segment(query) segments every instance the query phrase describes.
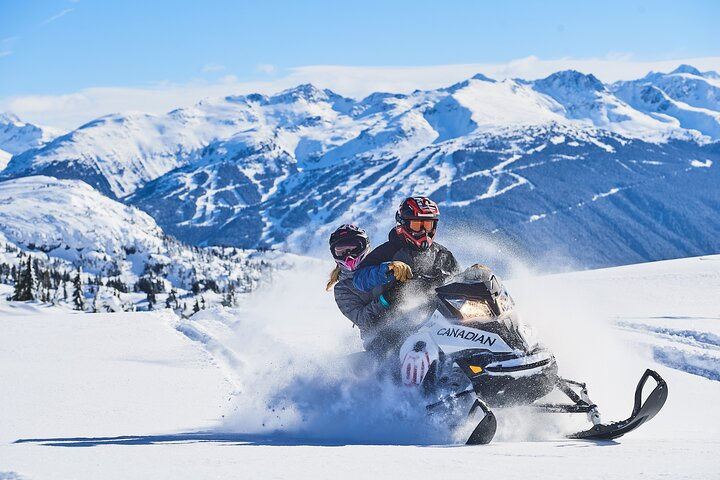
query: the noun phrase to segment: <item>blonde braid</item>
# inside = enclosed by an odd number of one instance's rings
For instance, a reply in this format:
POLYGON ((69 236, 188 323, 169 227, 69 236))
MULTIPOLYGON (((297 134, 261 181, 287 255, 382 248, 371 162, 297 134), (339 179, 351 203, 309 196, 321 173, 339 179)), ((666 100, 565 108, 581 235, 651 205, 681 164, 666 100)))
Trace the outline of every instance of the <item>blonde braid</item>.
POLYGON ((339 276, 341 272, 341 268, 338 266, 336 266, 330 275, 330 278, 326 286, 326 291, 330 291, 332 288, 338 281, 339 276))

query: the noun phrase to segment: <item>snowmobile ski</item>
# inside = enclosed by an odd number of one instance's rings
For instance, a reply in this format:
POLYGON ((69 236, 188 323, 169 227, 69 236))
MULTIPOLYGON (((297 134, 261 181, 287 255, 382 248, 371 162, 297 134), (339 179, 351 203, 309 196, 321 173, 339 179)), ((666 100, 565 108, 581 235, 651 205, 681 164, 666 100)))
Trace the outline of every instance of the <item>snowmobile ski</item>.
POLYGON ((636 388, 633 411, 630 417, 625 420, 606 424, 596 424, 592 428, 569 435, 568 438, 577 439, 600 440, 610 440, 621 436, 631 431, 636 429, 651 419, 661 410, 665 403, 667 398, 668 392, 667 384, 657 372, 647 369, 641 378, 636 388), (642 400, 643 388, 650 376, 658 383, 644 402, 642 400))
POLYGON ((487 444, 491 442, 497 430, 497 421, 493 413, 484 402, 476 398, 469 412, 470 417, 474 415, 478 408, 481 409, 484 415, 482 419, 475 428, 466 442, 467 445, 472 445, 487 444))

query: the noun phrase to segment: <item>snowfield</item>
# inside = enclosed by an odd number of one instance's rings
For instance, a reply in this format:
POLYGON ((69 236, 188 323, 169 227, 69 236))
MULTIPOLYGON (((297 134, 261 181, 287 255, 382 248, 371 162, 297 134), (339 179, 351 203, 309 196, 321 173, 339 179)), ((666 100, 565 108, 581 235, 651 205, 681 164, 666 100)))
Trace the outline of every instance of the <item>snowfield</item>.
POLYGON ((720 255, 716 255, 540 277, 518 276, 507 282, 524 319, 556 354, 562 376, 585 381, 606 422, 630 415, 635 384, 647 366, 658 371, 669 384, 668 404, 650 423, 613 442, 568 441, 562 435, 586 428, 585 418, 532 417, 523 410, 496 410, 499 426, 494 442, 487 446, 467 447, 416 412, 421 402, 414 392, 379 383, 344 357, 360 349, 359 335, 335 308, 331 294, 322 291, 331 263, 298 258, 294 269, 279 272, 274 283, 242 297, 238 309, 215 307, 183 320, 169 311, 87 315, 34 303, 4 302, 9 287, 0 285, 0 479, 281 478, 333 479, 471 477, 542 479, 719 478, 717 455, 720 448, 720 412, 714 408, 720 398, 720 255))

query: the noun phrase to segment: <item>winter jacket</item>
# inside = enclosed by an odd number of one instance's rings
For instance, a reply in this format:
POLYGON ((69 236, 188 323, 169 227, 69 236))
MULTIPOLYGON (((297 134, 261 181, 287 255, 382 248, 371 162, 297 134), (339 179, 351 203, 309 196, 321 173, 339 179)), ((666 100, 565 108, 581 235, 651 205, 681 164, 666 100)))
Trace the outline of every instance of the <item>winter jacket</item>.
MULTIPOLYGON (((338 280, 334 287, 334 295, 336 303, 341 312, 359 328, 362 340, 366 346, 374 337, 376 331, 384 322, 386 315, 386 309, 381 303, 377 295, 374 296, 372 292, 364 292, 357 289, 353 283, 353 277, 355 272, 342 270, 338 280)), ((378 276, 372 279, 377 287, 392 280, 392 273, 389 280, 386 275, 378 276)), ((387 266, 377 266, 383 268, 387 271, 387 266)))
MULTIPOLYGON (((427 249, 421 250, 411 247, 394 229, 389 232, 388 241, 374 249, 362 262, 359 269, 355 271, 353 283, 357 290, 364 292, 370 292, 375 289, 375 294, 379 295, 386 292, 390 289, 398 289, 393 296, 397 299, 398 303, 414 299, 422 303, 432 298, 432 290, 441 285, 451 276, 459 271, 458 263, 450 251, 439 243, 433 242, 427 249), (401 284, 394 282, 383 285, 381 292, 377 291, 377 279, 383 263, 392 261, 402 261, 412 268, 413 279, 401 284)), ((419 310, 421 314, 432 313, 433 307, 429 304, 419 310)))

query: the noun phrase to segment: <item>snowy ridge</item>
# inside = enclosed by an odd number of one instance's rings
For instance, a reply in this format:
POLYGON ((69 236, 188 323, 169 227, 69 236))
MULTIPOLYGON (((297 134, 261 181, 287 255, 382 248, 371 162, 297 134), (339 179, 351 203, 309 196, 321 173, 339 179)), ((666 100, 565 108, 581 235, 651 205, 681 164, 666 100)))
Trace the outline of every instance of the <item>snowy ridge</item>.
MULTIPOLYGON (((39 150, 28 152, 10 163, 5 175, 49 174, 65 177, 82 175, 104 193, 118 197, 129 195, 146 183, 177 167, 192 163, 192 156, 214 141, 221 141, 239 132, 272 129, 299 161, 318 159, 328 154, 327 161, 362 154, 389 156, 415 153, 425 146, 497 126, 560 123, 580 128, 589 125, 610 130, 634 138, 656 142, 676 138, 701 138, 694 126, 687 126, 655 118, 644 109, 636 110, 619 98, 593 76, 567 70, 535 82, 508 80, 497 82, 480 75, 447 88, 404 95, 374 94, 359 102, 310 85, 302 85, 270 97, 256 94, 204 101, 193 107, 179 109, 162 116, 136 114, 107 116, 85 125, 39 150)), ((720 138, 713 130, 698 129, 715 140, 720 138)), ((702 108, 718 110, 717 103, 705 102, 702 108)), ((670 95, 681 89, 673 84, 666 87, 670 95)), ((689 73, 680 80, 697 84, 689 73)), ((646 77, 647 81, 657 81, 660 89, 666 85, 658 79, 646 77)), ((714 98, 715 93, 700 91, 708 98, 714 98)))
POLYGON ((2 170, 7 162, 3 163, 4 158, 7 154, 14 155, 21 153, 32 148, 36 148, 49 141, 60 133, 52 129, 44 129, 35 125, 23 122, 14 115, 0 112, 0 170, 2 170))
POLYGON ((2 171, 7 165, 12 157, 11 153, 4 150, 0 149, 0 171, 2 171))
MULTIPOLYGON (((85 183, 77 180, 60 180, 52 177, 36 176, 0 182, 0 239, 13 248, 17 247, 49 262, 59 262, 68 272, 80 266, 86 272, 107 279, 112 277, 131 285, 150 272, 171 287, 190 290, 194 282, 210 280, 225 288, 231 281, 238 291, 251 291, 273 267, 268 262, 272 257, 242 250, 206 249, 192 248, 167 236, 149 215, 131 206, 127 206, 102 195, 85 183)), ((4 255, 4 261, 13 264, 18 263, 14 255, 4 255)), ((279 258, 275 263, 283 264, 279 258)))
POLYGON ((309 244, 321 245, 335 225, 354 221, 368 229, 380 242, 392 225, 393 211, 403 197, 417 193, 428 195, 440 203, 446 233, 476 221, 477 228, 465 236, 496 234, 496 243, 510 238, 537 258, 563 244, 574 251, 566 253, 586 266, 636 262, 646 259, 699 254, 720 249, 711 233, 720 228, 710 213, 717 195, 711 186, 717 177, 718 155, 710 148, 691 143, 656 144, 635 140, 595 128, 578 129, 560 124, 533 127, 507 126, 430 145, 410 156, 376 158, 366 151, 321 169, 302 169, 276 140, 262 151, 248 154, 244 143, 222 142, 196 166, 187 166, 151 183, 127 199, 149 213, 170 233, 194 243, 276 246, 298 251, 309 244), (660 204, 674 212, 699 235, 681 238, 676 224, 650 220, 660 211, 660 204), (590 228, 615 246, 611 250, 597 244, 591 236, 570 243, 565 232, 570 228, 579 233, 590 228), (652 203, 653 208, 641 207, 644 213, 628 217, 625 204, 652 203), (683 185, 696 187, 678 190, 678 178, 683 185))
POLYGON ((652 72, 640 80, 615 82, 609 89, 618 97, 639 111, 646 113, 663 122, 686 129, 696 130, 717 140, 720 134, 720 81, 716 72, 701 73, 692 66, 682 65, 668 74, 652 72))
POLYGON ((392 222, 393 210, 405 195, 426 194, 441 202, 445 226, 475 225, 474 235, 495 236, 494 242, 522 248, 521 254, 539 258, 559 255, 577 266, 600 266, 708 253, 720 250, 720 226, 712 213, 719 198, 715 188, 720 160, 713 115, 717 114, 717 78, 684 67, 670 74, 650 74, 642 80, 606 86, 593 76, 567 70, 533 82, 518 80, 495 81, 480 75, 446 88, 404 94, 376 93, 358 101, 304 84, 272 96, 254 94, 213 99, 157 117, 139 114, 105 116, 42 147, 14 156, 3 173, 6 179, 36 174, 83 180, 105 194, 147 211, 167 233, 192 244, 283 248, 297 253, 324 246, 324 236, 339 223, 355 222, 370 229, 374 239, 383 239, 392 222), (668 105, 661 114, 637 100, 655 95, 668 105), (612 247, 600 246, 592 238, 601 234, 612 247))

